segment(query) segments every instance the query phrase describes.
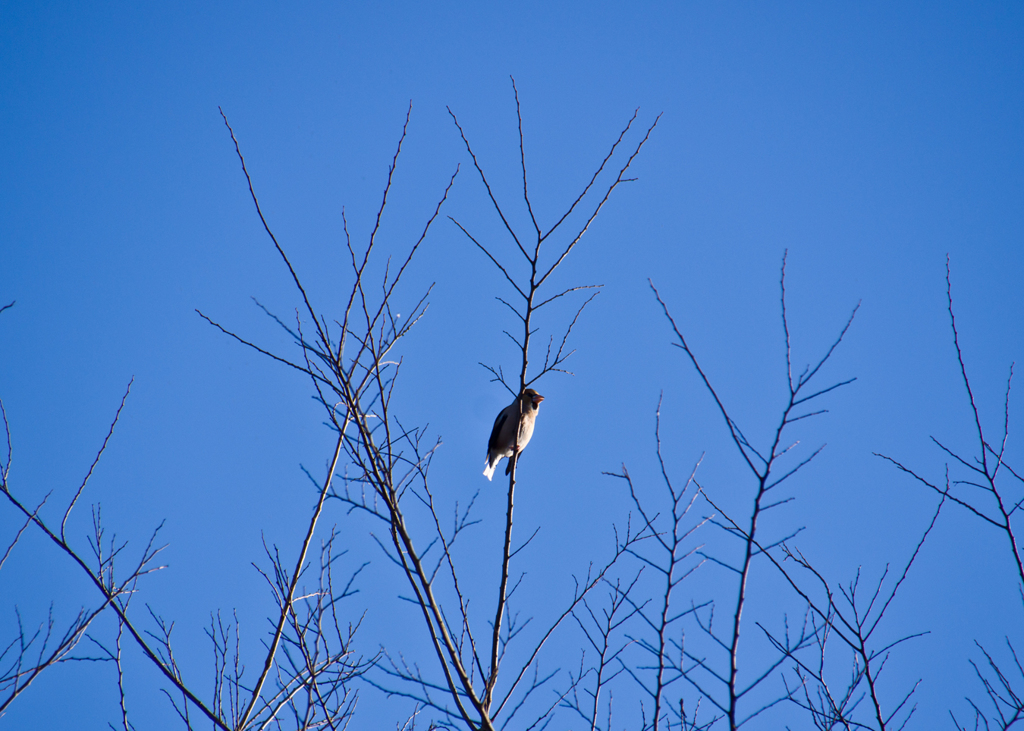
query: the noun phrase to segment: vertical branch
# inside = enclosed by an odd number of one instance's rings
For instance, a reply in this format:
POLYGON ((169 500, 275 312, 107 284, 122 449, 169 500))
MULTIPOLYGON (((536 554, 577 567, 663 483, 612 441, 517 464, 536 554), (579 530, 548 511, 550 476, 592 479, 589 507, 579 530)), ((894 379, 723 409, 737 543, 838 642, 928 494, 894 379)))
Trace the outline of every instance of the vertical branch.
MULTIPOLYGON (((973 386, 966 367, 959 329, 953 305, 950 256, 946 256, 947 309, 960 376, 970 406, 978 452, 971 456, 962 456, 933 436, 932 440, 953 462, 953 466, 968 472, 967 479, 954 481, 953 485, 968 485, 978 490, 954 495, 950 493, 947 462, 947 485, 945 489, 890 457, 878 455, 926 487, 943 495, 1004 535, 1015 568, 1017 589, 1024 604, 1024 562, 1012 518, 1024 503, 1024 499, 1018 500, 1010 496, 1000 474, 1004 468, 1020 482, 1024 481, 1004 460, 1010 425, 1009 405, 1014 365, 1010 365, 1003 405, 1002 439, 997 450, 987 440, 973 386)), ((1006 729, 1022 717, 1024 706, 1017 698, 1024 697, 1024 691, 1014 690, 1007 676, 992 657, 979 645, 987 660, 990 671, 995 675, 995 680, 989 677, 984 669, 971 661, 975 671, 995 709, 993 720, 999 729, 1006 729)), ((969 699, 975 714, 975 726, 989 728, 989 718, 969 699)), ((1007 642, 1014 665, 1021 667, 1008 637, 1007 642)), ((954 715, 953 720, 956 728, 962 728, 954 715)))
POLYGON ((261 696, 263 686, 274 664, 285 625, 292 611, 297 584, 306 560, 306 556, 326 499, 329 493, 330 487, 341 454, 344 439, 342 431, 339 435, 324 485, 320 492, 319 498, 314 510, 297 559, 287 593, 282 599, 281 611, 272 640, 265 657, 263 669, 253 689, 251 698, 237 725, 239 729, 244 728, 254 711, 255 707, 261 696))
POLYGON ((788 399, 778 418, 767 449, 760 450, 752 445, 729 412, 683 335, 659 293, 651 282, 651 288, 676 338, 675 346, 683 350, 724 419, 731 439, 751 472, 755 485, 749 521, 742 529, 735 523, 726 530, 740 537, 743 544, 743 556, 737 565, 719 562, 736 572, 738 578, 729 634, 724 640, 713 634, 710 623, 704 629, 718 643, 727 646, 729 668, 725 673, 713 676, 725 685, 725 698, 714 703, 726 714, 730 729, 736 729, 743 723, 739 711, 740 700, 751 690, 768 676, 758 675, 751 686, 741 687, 739 681, 739 657, 748 584, 754 557, 763 553, 759 546, 759 522, 764 512, 787 501, 766 502, 769 493, 800 470, 820 453, 821 447, 795 466, 780 474, 779 462, 793 447, 782 447, 784 434, 793 422, 823 413, 824 409, 800 414, 796 412, 825 394, 855 380, 851 378, 808 394, 804 392, 823 366, 830 358, 850 327, 859 307, 855 307, 848 320, 831 346, 813 367, 809 366, 794 380, 792 373, 790 331, 786 315, 785 290, 786 258, 784 254, 781 268, 780 285, 780 305, 782 314, 788 399))
POLYGON ((664 722, 669 730, 672 726, 670 714, 678 714, 679 724, 686 724, 685 715, 675 709, 683 702, 675 703, 668 698, 668 687, 680 679, 686 679, 693 668, 686 668, 682 659, 686 654, 683 642, 672 639, 680 622, 706 605, 679 611, 672 601, 680 584, 702 566, 705 559, 696 555, 700 547, 686 545, 707 520, 688 521, 689 512, 698 498, 695 477, 704 456, 696 462, 684 484, 678 488, 671 478, 665 464, 660 432, 662 399, 660 395, 655 414, 655 438, 657 458, 665 491, 666 508, 656 509, 643 499, 624 464, 620 473, 603 473, 624 480, 627 484, 632 502, 641 519, 647 550, 632 552, 642 565, 660 574, 663 587, 657 600, 649 600, 633 605, 641 622, 641 629, 653 635, 653 641, 638 633, 636 643, 640 650, 651 659, 636 668, 626 669, 653 704, 651 720, 640 727, 645 730, 658 731, 664 722), (645 679, 641 674, 642 669, 654 678, 645 679), (653 611, 646 606, 653 603, 653 611))
POLYGON ((947 308, 950 319, 954 345, 962 378, 968 397, 974 419, 976 433, 980 443, 980 455, 979 460, 985 474, 988 475, 987 456, 988 452, 979 414, 969 377, 967 374, 959 341, 959 335, 955 318, 951 290, 950 258, 947 253, 946 262, 947 308))
POLYGON ((541 231, 530 202, 528 189, 527 176, 527 168, 525 160, 525 150, 522 123, 521 107, 517 88, 513 77, 510 77, 512 84, 515 98, 517 115, 519 138, 519 145, 523 184, 523 197, 537 236, 541 237, 541 231))
POLYGON ((125 731, 133 731, 134 727, 129 723, 126 701, 126 697, 124 685, 124 676, 121 653, 121 643, 124 627, 123 622, 118 622, 118 630, 115 642, 115 660, 117 672, 117 679, 119 702, 119 708, 121 716, 122 726, 125 731))
MULTIPOLYGON (((513 526, 513 519, 517 464, 520 451, 520 428, 517 427, 510 461, 504 538, 499 586, 491 642, 490 672, 486 682, 484 697, 485 710, 490 707, 498 677, 502 623, 506 608, 513 526)), ((522 137, 522 119, 517 90, 513 78, 513 88, 515 92, 522 164, 523 193, 525 202, 536 230, 536 244, 532 255, 526 255, 530 265, 530 276, 527 284, 521 288, 526 292, 524 311, 519 314, 522 320, 524 334, 521 343, 521 363, 518 394, 524 393, 526 386, 530 343, 532 332, 531 325, 534 309, 534 301, 537 291, 537 269, 542 238, 530 205, 522 137)), ((522 424, 524 403, 521 398, 516 400, 519 411, 517 424, 522 424)))
MULTIPOLYGON (((987 491, 991 493, 995 501, 1000 517, 1000 525, 1007 539, 1020 583, 1019 589, 1024 599, 1024 563, 1011 520, 1011 516, 1017 506, 1008 510, 1001 489, 996 483, 999 469, 1002 464, 1003 447, 996 453, 986 440, 970 379, 967 373, 959 340, 959 334, 954 314, 951 287, 950 260, 947 254, 946 269, 947 295, 947 304, 955 349, 964 387, 967 393, 973 416, 976 434, 979 442, 979 454, 975 457, 985 480, 987 491), (987 457, 991 453, 998 458, 996 465, 991 469, 987 457)), ((1004 414, 1004 430, 1003 445, 1005 445, 1009 429, 1009 399, 1012 380, 1013 366, 1011 365, 1006 391, 1004 414)))
MULTIPOLYGON (((516 232, 494 194, 481 165, 454 113, 449 111, 478 172, 495 211, 518 249, 525 257, 529 266, 529 275, 523 280, 517 281, 498 257, 469 233, 458 221, 452 220, 501 272, 523 299, 522 310, 513 310, 524 326, 522 339, 518 342, 520 359, 518 395, 547 372, 564 371, 558 367, 564 359, 561 347, 554 360, 546 359, 539 373, 531 379, 529 372, 531 339, 535 331, 533 321, 536 310, 554 299, 583 287, 575 288, 541 301, 537 300, 543 284, 574 248, 618 185, 629 180, 624 176, 657 124, 657 118, 619 171, 616 179, 609 184, 590 216, 550 264, 542 264, 542 246, 547 238, 556 231, 588 193, 635 119, 634 114, 584 189, 545 234, 536 219, 530 197, 523 132, 523 122, 518 91, 513 77, 512 82, 516 106, 523 200, 532 224, 533 246, 529 250, 524 244, 528 235, 516 232)), ((512 544, 517 466, 520 453, 520 433, 517 427, 508 473, 504 534, 498 591, 491 631, 489 672, 485 682, 483 705, 486 710, 490 708, 498 679, 502 645, 503 622, 507 609, 512 544)), ((519 423, 522 423, 524 403, 518 398, 519 423)), ((501 373, 500 369, 484 365, 493 373, 501 373)), ((575 323, 575 317, 565 336, 575 323)))
MULTIPOLYGON (((486 682, 484 696, 484 707, 489 708, 492 702, 494 690, 498 677, 502 623, 505 611, 511 554, 516 466, 518 458, 518 429, 513 456, 509 458, 512 462, 509 472, 509 483, 507 491, 506 515, 501 570, 496 607, 491 636, 490 669, 486 682)), ((522 407, 520 399, 520 420, 522 417, 522 407)))

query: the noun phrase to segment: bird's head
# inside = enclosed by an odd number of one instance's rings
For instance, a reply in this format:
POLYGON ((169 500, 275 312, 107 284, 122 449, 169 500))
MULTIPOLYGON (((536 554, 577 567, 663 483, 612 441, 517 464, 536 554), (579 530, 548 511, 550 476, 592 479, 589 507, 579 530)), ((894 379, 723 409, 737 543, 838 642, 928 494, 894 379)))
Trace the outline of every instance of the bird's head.
POLYGON ((532 388, 527 388, 523 393, 522 399, 524 404, 524 406, 531 407, 535 410, 539 407, 539 405, 545 398, 532 388))

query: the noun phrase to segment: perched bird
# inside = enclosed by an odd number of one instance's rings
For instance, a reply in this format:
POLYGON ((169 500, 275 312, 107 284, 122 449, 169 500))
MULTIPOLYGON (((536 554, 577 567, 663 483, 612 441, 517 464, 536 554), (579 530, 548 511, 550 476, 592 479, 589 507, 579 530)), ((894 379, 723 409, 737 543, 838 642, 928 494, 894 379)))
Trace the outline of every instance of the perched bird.
MULTIPOLYGON (((518 452, 522 451, 530 441, 534 430, 536 416, 540 405, 544 398, 533 389, 527 388, 513 403, 503 409, 496 418, 488 444, 484 475, 491 481, 496 466, 500 459, 513 456, 516 445, 516 427, 518 423, 518 452)), ((511 459, 504 472, 507 476, 511 468, 511 459)))

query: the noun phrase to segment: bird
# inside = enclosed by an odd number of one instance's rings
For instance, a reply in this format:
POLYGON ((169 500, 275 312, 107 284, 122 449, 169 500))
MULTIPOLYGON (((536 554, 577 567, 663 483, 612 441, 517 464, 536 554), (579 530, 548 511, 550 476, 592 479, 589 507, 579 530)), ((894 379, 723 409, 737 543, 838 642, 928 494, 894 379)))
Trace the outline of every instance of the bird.
MULTIPOLYGON (((516 424, 519 424, 518 433, 518 451, 521 452, 527 445, 533 435, 537 413, 544 397, 532 388, 527 388, 513 403, 503 409, 496 418, 487 447, 487 457, 483 474, 491 481, 496 466, 502 458, 511 458, 516 449, 516 424), (522 418, 520 423, 520 413, 522 418)), ((505 471, 506 476, 510 471, 512 463, 510 459, 505 471)))

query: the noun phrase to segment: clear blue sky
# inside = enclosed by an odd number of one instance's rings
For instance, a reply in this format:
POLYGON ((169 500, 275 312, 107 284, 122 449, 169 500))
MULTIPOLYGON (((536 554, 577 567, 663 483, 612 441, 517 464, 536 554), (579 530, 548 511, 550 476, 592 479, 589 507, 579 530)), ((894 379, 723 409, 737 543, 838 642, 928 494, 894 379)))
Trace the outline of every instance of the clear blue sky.
MULTIPOLYGON (((537 387, 547 398, 522 469, 522 535, 542 527, 525 563, 524 598, 563 598, 590 555, 600 559, 627 507, 620 485, 599 473, 625 464, 654 490, 653 413, 660 393, 669 467, 681 478, 705 451, 701 477, 708 491, 745 515, 752 487, 706 394, 676 348, 646 282, 652 277, 737 420, 763 444, 786 394, 778 298, 779 264, 787 249, 790 316, 798 365, 818 357, 859 300, 863 307, 825 377, 858 380, 828 400, 830 413, 803 426, 801 450, 829 446, 790 489, 797 500, 770 518, 775 536, 806 526, 797 543, 837 582, 904 562, 935 506, 935 498, 871 454, 882 451, 941 480, 945 462, 929 435, 967 451, 975 448, 945 310, 945 261, 948 252, 965 355, 986 424, 998 430, 1009 365, 1024 356, 1024 8, 1014 3, 448 3, 179 3, 165 6, 11 2, 0 7, 0 304, 18 303, 0 316, 0 391, 14 434, 13 488, 32 501, 52 490, 55 507, 70 498, 92 460, 129 379, 136 378, 121 424, 70 528, 85 541, 89 503, 101 503, 107 525, 135 546, 164 518, 168 569, 146 582, 141 599, 177 625, 184 660, 201 688, 208 688, 209 654, 202 631, 211 611, 238 609, 254 649, 270 599, 250 562, 260 557, 261 537, 293 551, 313 495, 300 464, 320 474, 332 443, 306 381, 214 332, 195 309, 278 351, 289 347, 249 297, 288 317, 299 302, 255 214, 218 106, 235 127, 267 217, 322 308, 339 307, 342 207, 357 241, 367 237, 409 101, 413 116, 381 245, 400 251, 425 220, 457 164, 463 165, 446 210, 508 253, 445 106, 456 112, 502 197, 517 196, 518 147, 510 74, 519 86, 532 188, 541 220, 556 218, 575 196, 637 106, 641 127, 664 115, 633 169, 639 180, 619 189, 559 275, 564 283, 606 285, 574 333, 573 377, 551 376, 537 387)), ((429 312, 409 341, 399 398, 406 421, 425 424, 445 442, 434 463, 434 485, 451 501, 481 491, 475 555, 497 550, 503 492, 479 474, 490 423, 508 398, 477 362, 515 367, 501 277, 447 219, 440 219, 409 278, 409 298, 436 281, 429 312)), ((976 639, 994 647, 1023 626, 1009 556, 999 536, 963 512, 947 509, 891 612, 888 638, 929 630, 892 656, 893 695, 922 678, 913 728, 939 728, 981 692, 968 663, 976 639)), ((9 728, 104 728, 118 717, 112 668, 71 664, 45 674, 0 723, 9 728)), ((0 646, 13 630, 15 604, 29 624, 41 621, 52 599, 59 618, 96 599, 63 558, 31 535, 0 572, 0 646)), ((327 519, 343 530, 355 561, 375 561, 352 612, 370 611, 362 638, 370 654, 380 642, 419 648, 415 613, 394 601, 402 587, 367 538, 367 526, 333 506, 327 519)), ((754 665, 768 655, 753 623, 800 610, 761 565, 747 633, 754 665)), ((155 676, 142 670, 131 680, 129 700, 143 728, 176 728, 155 676)), ((732 597, 733 578, 710 567, 693 580, 693 598, 732 597)), ((385 706, 367 690, 361 728, 379 728, 385 706)), ((781 710, 754 728, 806 727, 806 720, 781 710)), ((1009 464, 1024 464, 1014 426, 1024 415, 1012 400, 1009 464)), ((16 528, 13 512, 0 506, 0 538, 16 528)), ((568 635, 557 651, 574 664, 578 639, 568 635)), ((572 312, 565 308, 540 326, 553 333, 572 312)), ((731 547, 710 533, 699 540, 726 555, 731 547)))

